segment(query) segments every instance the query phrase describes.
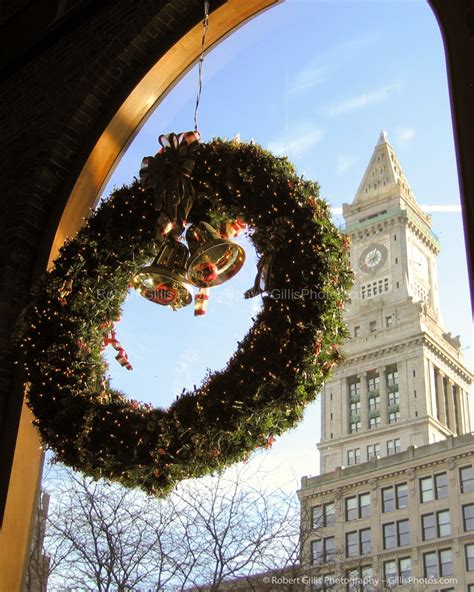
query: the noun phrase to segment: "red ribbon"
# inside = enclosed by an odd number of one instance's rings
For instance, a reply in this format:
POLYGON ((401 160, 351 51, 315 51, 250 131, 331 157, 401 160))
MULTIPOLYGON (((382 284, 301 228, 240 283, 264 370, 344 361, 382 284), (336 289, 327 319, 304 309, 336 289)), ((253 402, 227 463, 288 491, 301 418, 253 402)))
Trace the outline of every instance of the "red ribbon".
POLYGON ((246 230, 247 225, 244 221, 240 219, 235 220, 226 222, 222 229, 220 231, 222 238, 234 238, 246 230))
POLYGON ((104 336, 103 342, 101 348, 102 352, 108 345, 112 345, 113 348, 118 352, 115 358, 119 363, 123 367, 124 367, 128 370, 134 370, 128 359, 128 355, 116 337, 115 331, 112 325, 105 323, 100 328, 111 327, 108 331, 104 336))
POLYGON ((210 288, 200 288, 198 293, 195 296, 195 301, 194 316, 202 316, 206 314, 207 304, 208 306, 210 288))

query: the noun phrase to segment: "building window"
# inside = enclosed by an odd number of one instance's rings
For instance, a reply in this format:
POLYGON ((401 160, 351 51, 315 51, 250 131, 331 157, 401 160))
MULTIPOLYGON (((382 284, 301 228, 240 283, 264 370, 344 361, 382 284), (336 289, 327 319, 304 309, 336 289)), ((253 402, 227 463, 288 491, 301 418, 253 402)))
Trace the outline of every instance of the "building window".
POLYGON ((397 522, 397 540, 398 546, 404 546, 409 544, 409 520, 401 520, 397 522))
POLYGON ((409 519, 388 523, 383 525, 383 541, 384 549, 391 549, 397 547, 404 546, 409 544, 409 519))
POLYGON ((388 277, 377 280, 373 281, 367 283, 360 286, 360 297, 363 301, 363 299, 370 299, 379 295, 390 291, 390 281, 388 277))
POLYGON ((389 512, 394 510, 403 508, 408 507, 408 490, 407 483, 400 483, 400 484, 382 489, 382 512, 389 512))
POLYGON ((334 560, 335 554, 335 537, 326 537, 326 538, 315 540, 311 542, 311 549, 312 563, 318 565, 322 564, 327 563, 334 560))
POLYGON ((370 553, 372 551, 371 540, 371 528, 366 528, 368 529, 363 529, 359 531, 360 539, 360 554, 363 555, 370 553))
POLYGON ((375 589, 372 583, 372 566, 364 566, 359 569, 353 569, 346 571, 346 578, 347 584, 346 588, 347 592, 371 592, 375 590, 375 589))
POLYGON ((369 418, 369 429, 373 429, 379 427, 381 422, 381 419, 379 413, 378 415, 374 415, 370 417, 369 418))
POLYGON ((397 509, 402 509, 400 508, 408 507, 408 488, 406 483, 402 483, 395 486, 396 496, 396 505, 397 509))
POLYGON ((463 525, 464 531, 469 531, 474 530, 474 504, 471 504, 463 506, 463 525))
POLYGON ((427 502, 447 497, 448 493, 448 484, 447 473, 441 473, 431 477, 427 477, 420 479, 420 491, 421 503, 427 502))
POLYGON ((378 393, 379 387, 379 377, 377 374, 376 376, 372 376, 368 378, 368 388, 369 396, 371 392, 376 393, 378 393))
POLYGON ((377 443, 376 444, 368 445, 367 448, 367 460, 371 460, 372 458, 376 458, 380 456, 380 445, 381 444, 377 443))
POLYGON ((400 452, 400 439, 398 438, 396 439, 387 441, 387 454, 388 456, 396 454, 400 452))
POLYGON ((361 431, 361 421, 359 420, 354 420, 356 421, 351 421, 350 426, 350 433, 356 433, 360 431, 361 431))
POLYGON ((449 536, 451 534, 450 519, 450 514, 448 509, 434 513, 426 514, 421 517, 422 523, 422 532, 423 540, 425 541, 445 536, 449 536))
POLYGON ((347 453, 347 463, 350 467, 350 465, 358 464, 360 461, 360 448, 355 448, 357 449, 348 450, 347 453))
POLYGON ((358 555, 358 535, 357 531, 346 533, 346 557, 352 557, 358 555))
POLYGON ((352 557, 366 554, 371 553, 372 549, 371 542, 371 528, 363 529, 359 531, 355 531, 346 533, 346 557, 352 557))
POLYGON ((349 392, 351 401, 353 400, 360 399, 360 381, 356 381, 358 382, 353 382, 349 383, 349 392))
POLYGON ((474 571, 474 544, 469 544, 465 546, 466 568, 467 571, 474 571))
POLYGON ((345 499, 345 509, 346 521, 350 521, 358 519, 365 517, 370 516, 371 512, 371 506, 370 493, 363 493, 356 496, 349 497, 345 499))
POLYGON ((397 390, 388 393, 388 406, 391 407, 398 406, 400 402, 399 395, 399 391, 397 390))
POLYGON ((411 559, 409 558, 401 558, 397 560, 392 560, 384 562, 384 583, 386 588, 395 588, 395 589, 408 583, 408 579, 411 578, 412 573, 411 568, 411 559))
POLYGON ((393 318, 390 314, 390 316, 385 317, 385 324, 386 328, 388 328, 392 327, 393 323, 393 318))
POLYGON ((369 409, 370 411, 374 411, 379 410, 380 406, 380 397, 377 393, 377 395, 369 397, 369 409))
POLYGON ((361 411, 361 406, 360 399, 359 401, 351 402, 350 405, 350 415, 351 417, 355 416, 359 416, 361 411))
POLYGON ((474 491, 474 470, 472 465, 460 468, 460 473, 461 493, 465 493, 470 491, 474 491))
POLYGON ((452 549, 442 549, 444 550, 430 552, 423 555, 424 573, 424 578, 435 578, 453 575, 453 570, 452 549))
POLYGON ((387 373, 387 386, 393 386, 398 385, 398 371, 396 370, 392 370, 388 372, 387 373))
POLYGON ((376 331, 377 324, 376 321, 370 321, 369 326, 369 330, 371 333, 376 331))
POLYGON ((335 589, 337 581, 335 573, 326 574, 321 576, 318 576, 314 579, 316 580, 313 590, 320 592, 327 592, 335 589))
POLYGON ((328 526, 335 522, 335 507, 333 502, 329 502, 319 506, 315 506, 311 508, 312 514, 312 528, 315 529, 328 526))
POLYGON ((396 528, 395 523, 390 523, 383 525, 383 545, 384 549, 391 549, 396 547, 396 528))
POLYGON ((397 423, 399 421, 400 417, 400 413, 397 409, 397 411, 390 411, 388 415, 388 420, 389 424, 397 423))
POLYGON ((354 337, 356 337, 360 336, 360 326, 355 326, 354 329, 354 337))

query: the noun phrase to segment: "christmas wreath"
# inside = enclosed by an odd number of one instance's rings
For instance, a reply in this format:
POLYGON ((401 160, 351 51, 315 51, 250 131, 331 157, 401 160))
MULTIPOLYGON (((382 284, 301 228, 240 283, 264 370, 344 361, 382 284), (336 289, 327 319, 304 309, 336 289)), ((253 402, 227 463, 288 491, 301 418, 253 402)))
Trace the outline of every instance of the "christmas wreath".
POLYGON ((339 347, 346 334, 341 312, 353 279, 348 260, 347 238, 332 224, 328 205, 318 197, 319 185, 299 177, 287 159, 276 157, 255 144, 218 140, 200 144, 181 137, 170 138, 178 160, 167 159, 168 149, 144 161, 141 179, 114 191, 89 218, 76 237, 66 243, 38 289, 28 316, 28 328, 22 341, 28 382, 28 402, 45 446, 54 451, 57 459, 95 478, 106 478, 162 496, 181 479, 200 476, 246 458, 255 447, 268 447, 278 435, 297 424, 306 405, 315 398, 324 380, 341 358, 339 347), (105 342, 116 343, 120 358, 127 365, 126 355, 114 339, 113 325, 118 319, 132 279, 154 256, 168 229, 201 220, 216 227, 238 218, 245 220, 260 260, 256 283, 246 296, 262 293, 264 306, 224 369, 208 375, 198 389, 184 393, 166 410, 131 399, 111 387, 102 353, 105 342), (189 197, 176 201, 176 195, 189 197))

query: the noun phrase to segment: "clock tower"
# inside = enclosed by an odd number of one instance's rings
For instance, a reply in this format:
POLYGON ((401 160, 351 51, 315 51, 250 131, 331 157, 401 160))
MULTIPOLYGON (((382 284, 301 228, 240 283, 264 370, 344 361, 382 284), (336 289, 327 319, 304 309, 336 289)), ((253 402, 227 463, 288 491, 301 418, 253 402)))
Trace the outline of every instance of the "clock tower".
POLYGON ((351 239, 351 261, 356 280, 344 315, 351 336, 345 347, 346 361, 325 385, 322 395, 322 440, 318 446, 321 454, 321 473, 331 472, 336 468, 365 462, 375 457, 391 456, 412 446, 418 447, 442 440, 451 435, 461 435, 471 431, 468 393, 473 376, 463 363, 459 338, 451 336, 443 326, 439 311, 436 260, 440 245, 431 228, 431 217, 423 212, 416 200, 386 134, 382 131, 353 202, 343 206, 346 232, 351 239))

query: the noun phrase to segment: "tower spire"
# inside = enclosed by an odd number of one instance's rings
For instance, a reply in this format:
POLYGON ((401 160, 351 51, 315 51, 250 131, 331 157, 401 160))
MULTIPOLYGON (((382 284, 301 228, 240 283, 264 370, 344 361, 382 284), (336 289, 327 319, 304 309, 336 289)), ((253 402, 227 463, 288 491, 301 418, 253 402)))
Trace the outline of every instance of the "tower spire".
POLYGON ((382 130, 370 161, 357 192, 353 203, 360 205, 364 203, 373 203, 380 200, 384 200, 392 194, 401 196, 408 201, 415 201, 413 193, 400 164, 393 148, 389 143, 386 131, 382 130))

